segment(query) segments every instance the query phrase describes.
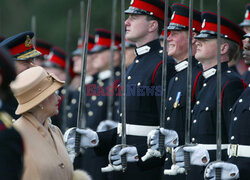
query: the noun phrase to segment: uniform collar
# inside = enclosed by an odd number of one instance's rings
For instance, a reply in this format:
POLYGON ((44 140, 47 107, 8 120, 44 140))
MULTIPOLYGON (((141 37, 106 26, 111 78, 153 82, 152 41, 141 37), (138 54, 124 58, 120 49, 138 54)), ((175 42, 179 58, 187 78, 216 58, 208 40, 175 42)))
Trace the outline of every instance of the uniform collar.
MULTIPOLYGON (((205 71, 203 71, 203 76, 206 80, 207 79, 212 76, 216 74, 217 69, 217 65, 205 71)), ((228 68, 227 62, 223 62, 222 64, 221 62, 221 72, 223 72, 227 70, 228 68)))
POLYGON ((188 62, 189 61, 185 60, 181 62, 179 62, 179 63, 175 65, 175 69, 178 73, 179 72, 187 68, 188 66, 188 62))
POLYGON ((136 56, 144 55, 144 54, 157 50, 161 49, 161 47, 159 39, 155 39, 157 40, 154 40, 140 47, 135 48, 135 52, 136 56))
POLYGON ((102 80, 109 79, 107 78, 111 77, 111 71, 110 70, 107 70, 103 71, 98 74, 98 78, 102 80))

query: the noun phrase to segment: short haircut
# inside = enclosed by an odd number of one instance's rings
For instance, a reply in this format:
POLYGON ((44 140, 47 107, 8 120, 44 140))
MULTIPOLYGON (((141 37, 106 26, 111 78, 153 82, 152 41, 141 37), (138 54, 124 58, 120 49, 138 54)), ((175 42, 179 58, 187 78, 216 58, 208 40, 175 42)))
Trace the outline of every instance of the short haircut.
POLYGON ((158 18, 154 17, 155 16, 146 15, 146 19, 149 21, 152 20, 156 20, 158 23, 158 30, 157 30, 159 37, 161 34, 163 29, 164 23, 163 21, 158 18))
POLYGON ((241 54, 240 48, 239 44, 231 40, 223 38, 221 38, 221 44, 226 43, 229 45, 229 49, 228 54, 229 60, 228 62, 232 60, 238 61, 237 60, 240 58, 241 54))

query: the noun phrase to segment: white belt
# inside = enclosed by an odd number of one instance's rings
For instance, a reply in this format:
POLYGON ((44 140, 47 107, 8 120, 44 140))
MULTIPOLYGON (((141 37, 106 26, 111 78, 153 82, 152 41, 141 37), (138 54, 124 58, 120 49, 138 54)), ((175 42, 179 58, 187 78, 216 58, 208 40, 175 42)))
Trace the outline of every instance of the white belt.
MULTIPOLYGON (((203 146, 208 150, 216 150, 217 148, 217 144, 199 144, 203 146)), ((228 144, 221 144, 221 150, 224 150, 228 148, 228 144)))
MULTIPOLYGON (((141 136, 147 136, 150 131, 156 129, 160 127, 158 126, 148 126, 140 125, 126 124, 126 135, 141 136)), ((122 124, 120 123, 118 123, 117 131, 117 135, 118 133, 120 137, 122 134, 122 124)))
POLYGON ((231 144, 230 144, 229 143, 228 150, 228 156, 231 157, 231 156, 238 157, 246 157, 250 158, 250 146, 248 145, 231 144))

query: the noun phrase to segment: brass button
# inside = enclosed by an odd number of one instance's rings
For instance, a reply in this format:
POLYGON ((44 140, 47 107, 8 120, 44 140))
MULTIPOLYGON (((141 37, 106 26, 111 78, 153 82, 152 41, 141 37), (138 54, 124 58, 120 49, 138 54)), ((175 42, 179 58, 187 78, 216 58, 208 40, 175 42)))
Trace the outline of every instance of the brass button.
POLYGON ((99 107, 103 106, 103 102, 102 101, 98 101, 98 106, 101 106, 99 107))
POLYGON ((142 84, 139 82, 138 81, 137 86, 140 86, 142 84))
POLYGON ((194 121, 193 119, 193 123, 196 123, 197 122, 196 118, 194 121))
POLYGON ((138 58, 136 61, 135 59, 135 63, 139 63, 139 62, 138 58))
POLYGON ((131 78, 131 76, 128 76, 127 79, 130 80, 131 78))
POLYGON ((91 99, 93 101, 94 101, 98 98, 96 96, 92 96, 91 99))
POLYGON ((69 117, 67 118, 72 118, 73 115, 70 111, 67 116, 69 117))
POLYGON ((169 101, 173 100, 172 99, 172 97, 169 97, 169 101))
POLYGON ((175 81, 178 81, 178 77, 175 77, 175 81))
POLYGON ((233 136, 231 136, 231 140, 234 140, 236 138, 233 136))
POLYGON ((122 113, 120 113, 120 117, 122 117, 122 113))
POLYGON ((195 142, 195 138, 192 138, 192 142, 195 142))
POLYGON ((171 120, 170 119, 170 117, 167 117, 167 121, 171 120))
POLYGON ((75 98, 74 97, 71 101, 72 104, 76 104, 76 102, 77 102, 75 98))
POLYGON ((241 99, 239 99, 239 103, 242 103, 244 101, 241 99))
POLYGON ((238 120, 237 119, 237 117, 234 117, 234 121, 238 120))
POLYGON ((207 107, 206 106, 205 111, 208 111, 209 109, 209 107, 207 107))
POLYGON ((93 116, 93 111, 89 111, 88 114, 88 116, 91 116, 89 117, 93 116))
POLYGON ((204 82, 203 87, 206 87, 208 85, 205 83, 204 82))
POLYGON ((200 101, 197 101, 196 104, 199 105, 200 103, 200 101))
POLYGON ((120 76, 121 72, 120 74, 120 71, 116 71, 115 74, 116 76, 120 76))

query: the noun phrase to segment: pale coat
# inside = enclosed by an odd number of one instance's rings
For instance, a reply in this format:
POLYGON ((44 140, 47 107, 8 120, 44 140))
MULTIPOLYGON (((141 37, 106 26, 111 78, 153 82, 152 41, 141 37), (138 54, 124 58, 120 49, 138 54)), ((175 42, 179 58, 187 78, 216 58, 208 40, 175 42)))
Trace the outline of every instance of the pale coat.
POLYGON ((61 131, 58 128, 47 121, 45 122, 44 126, 30 113, 24 113, 13 125, 18 129, 22 136, 24 141, 24 171, 22 179, 25 180, 71 180, 73 175, 73 166, 71 162, 64 144, 61 131))

